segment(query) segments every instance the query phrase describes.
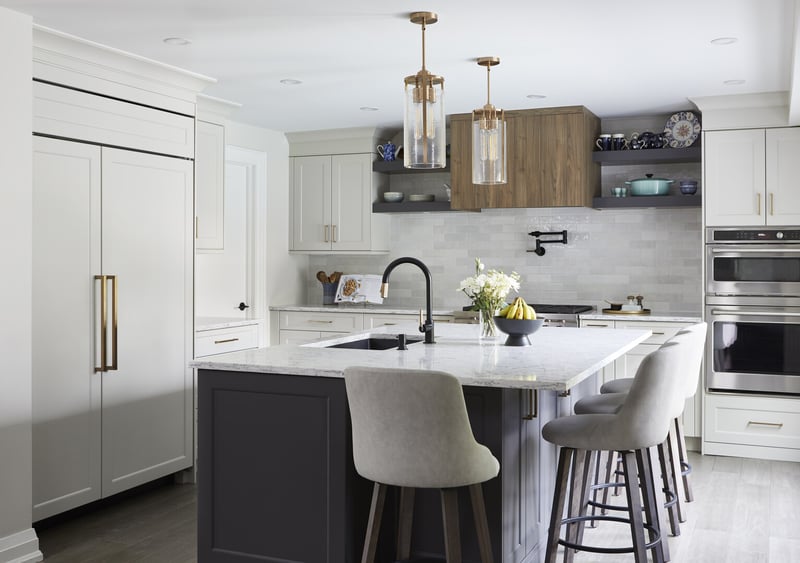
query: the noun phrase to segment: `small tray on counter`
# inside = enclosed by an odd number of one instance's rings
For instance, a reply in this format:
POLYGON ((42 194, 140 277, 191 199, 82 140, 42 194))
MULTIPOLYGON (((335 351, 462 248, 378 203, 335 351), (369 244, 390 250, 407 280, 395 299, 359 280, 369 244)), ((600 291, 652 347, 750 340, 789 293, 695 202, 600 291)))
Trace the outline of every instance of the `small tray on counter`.
POLYGON ((606 308, 601 310, 601 314, 626 315, 647 315, 651 314, 651 309, 631 310, 624 310, 610 309, 606 308))

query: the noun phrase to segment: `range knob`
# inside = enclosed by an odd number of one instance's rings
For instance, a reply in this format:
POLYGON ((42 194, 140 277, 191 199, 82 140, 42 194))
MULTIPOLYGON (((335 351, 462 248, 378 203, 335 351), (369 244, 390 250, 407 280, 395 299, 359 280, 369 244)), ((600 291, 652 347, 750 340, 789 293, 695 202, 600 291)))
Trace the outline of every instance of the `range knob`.
POLYGON ((779 231, 779 232, 776 233, 776 237, 778 240, 782 240, 784 237, 784 233, 779 231))

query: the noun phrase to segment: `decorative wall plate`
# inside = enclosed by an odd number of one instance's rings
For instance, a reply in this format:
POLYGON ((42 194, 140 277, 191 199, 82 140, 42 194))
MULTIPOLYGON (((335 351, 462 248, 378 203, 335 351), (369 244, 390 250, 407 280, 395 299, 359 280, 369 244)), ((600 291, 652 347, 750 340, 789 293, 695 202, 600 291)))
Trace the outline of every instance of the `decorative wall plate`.
POLYGON ((692 111, 683 111, 673 114, 667 121, 664 128, 664 133, 668 146, 672 148, 683 148, 691 146, 698 137, 701 131, 701 125, 697 116, 692 111))

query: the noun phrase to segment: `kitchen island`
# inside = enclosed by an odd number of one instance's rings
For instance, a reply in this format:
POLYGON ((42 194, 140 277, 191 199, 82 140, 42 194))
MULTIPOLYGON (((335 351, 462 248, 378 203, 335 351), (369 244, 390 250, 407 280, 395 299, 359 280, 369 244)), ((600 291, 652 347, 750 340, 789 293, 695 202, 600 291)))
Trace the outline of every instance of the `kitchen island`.
MULTIPOLYGON (((197 360, 191 365, 199 369, 198 558, 200 562, 288 561, 346 563, 359 560, 369 506, 371 484, 358 476, 353 468, 349 416, 342 372, 351 365, 442 370, 453 374, 461 381, 475 438, 491 450, 501 463, 500 475, 483 485, 495 561, 509 563, 540 561, 550 509, 556 457, 555 448, 541 439, 540 428, 550 419, 571 412, 572 401, 598 388, 594 374, 650 336, 647 330, 543 329, 531 336, 531 347, 505 347, 503 335, 495 341, 478 340, 477 325, 436 324, 436 344, 414 343, 405 350, 362 350, 330 348, 325 346, 364 338, 367 333, 357 333, 300 346, 282 346, 236 352, 197 360)), ((420 491, 415 508, 413 551, 417 557, 443 554, 439 501, 437 491, 420 491)), ((478 561, 469 502, 467 497, 460 499, 464 561, 478 561)), ((378 561, 392 561, 394 519, 388 507, 381 536, 378 561)), ((372 330, 369 334, 393 335, 400 331, 416 336, 416 324, 372 330)), ((396 499, 386 499, 390 508, 396 499)))

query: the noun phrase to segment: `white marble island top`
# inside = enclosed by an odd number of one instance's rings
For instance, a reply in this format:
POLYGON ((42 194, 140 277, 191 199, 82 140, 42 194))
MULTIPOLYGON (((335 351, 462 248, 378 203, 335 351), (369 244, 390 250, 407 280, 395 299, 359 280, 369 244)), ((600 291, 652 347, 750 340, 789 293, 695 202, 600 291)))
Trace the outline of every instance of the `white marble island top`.
POLYGON ((326 348, 327 345, 359 339, 369 335, 396 335, 400 330, 411 336, 420 336, 415 323, 405 323, 319 341, 299 346, 283 345, 223 354, 191 361, 191 368, 326 377, 342 377, 345 368, 356 365, 363 366, 441 370, 455 375, 463 385, 566 391, 648 338, 651 334, 649 330, 615 329, 543 328, 529 337, 533 345, 524 347, 504 346, 505 335, 501 334, 493 341, 479 341, 476 326, 440 323, 435 326, 436 343, 431 345, 420 343, 409 344, 408 350, 362 350, 326 348))

